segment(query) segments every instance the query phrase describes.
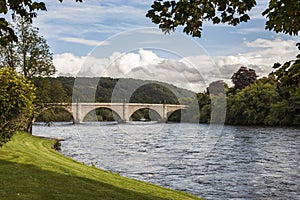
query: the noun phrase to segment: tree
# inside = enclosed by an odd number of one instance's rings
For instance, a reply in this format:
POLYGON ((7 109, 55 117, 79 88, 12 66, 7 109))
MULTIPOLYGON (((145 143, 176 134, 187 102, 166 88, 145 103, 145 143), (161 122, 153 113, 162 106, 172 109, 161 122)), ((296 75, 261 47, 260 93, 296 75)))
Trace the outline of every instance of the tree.
POLYGON ((36 87, 36 93, 37 97, 34 103, 38 105, 41 105, 47 103, 63 103, 70 102, 70 97, 68 97, 66 92, 62 84, 58 79, 54 78, 47 77, 45 78, 38 77, 33 79, 32 80, 32 81, 36 87))
POLYGON ((55 68, 53 64, 53 58, 45 39, 41 36, 38 35, 38 28, 31 26, 33 25, 20 18, 18 18, 15 22, 14 28, 18 38, 18 42, 13 42, 9 43, 4 47, 0 47, 0 66, 8 66, 13 68, 20 72, 27 78, 31 78, 35 76, 47 76, 51 75, 55 73, 55 68))
POLYGON ((0 146, 9 141, 13 135, 15 131, 20 130, 26 130, 29 120, 34 108, 33 104, 35 88, 33 84, 28 81, 24 76, 20 75, 12 68, 5 67, 0 69, 0 146))
POLYGON ((211 99, 208 93, 198 93, 197 96, 197 100, 199 105, 200 115, 200 123, 210 123, 211 115, 211 99))
POLYGON ((264 120, 266 125, 284 125, 284 126, 288 125, 295 126, 299 126, 300 122, 300 96, 292 96, 287 99, 283 99, 283 100, 276 103, 270 105, 270 112, 268 116, 264 120))
POLYGON ((298 0, 271 0, 269 1, 269 5, 268 7, 262 14, 267 16, 266 29, 275 31, 277 33, 281 32, 285 34, 294 35, 298 35, 298 33, 300 29, 300 1, 298 0))
POLYGON ((231 79, 234 84, 235 89, 240 89, 240 90, 244 88, 252 83, 256 80, 257 76, 255 72, 255 70, 246 68, 242 66, 237 72, 235 72, 231 78, 231 79))
MULTIPOLYGON (((173 31, 179 26, 184 26, 183 32, 194 37, 201 37, 202 27, 204 21, 210 21, 215 24, 224 23, 235 26, 242 22, 247 22, 250 18, 247 12, 256 6, 256 0, 241 1, 239 0, 184 0, 174 1, 156 0, 152 5, 146 16, 151 19, 153 23, 158 24, 160 29, 162 29, 164 32, 173 31)), ((293 35, 298 35, 300 28, 300 0, 270 0, 268 8, 262 13, 267 19, 265 28, 277 32, 293 35)))
MULTIPOLYGON (((1 0, 0 5, 0 14, 2 14, 6 15, 11 12, 12 19, 15 19, 16 17, 20 17, 29 23, 32 23, 33 17, 34 19, 37 15, 37 11, 41 10, 43 11, 47 11, 45 3, 40 1, 26 0, 1 0)), ((10 25, 7 18, 3 17, 0 17, 0 46, 5 46, 9 43, 13 42, 11 41, 17 42, 18 39, 13 29, 10 25)), ((74 0, 77 2, 82 2, 82 0, 74 0)), ((63 2, 63 0, 58 1, 63 2)))

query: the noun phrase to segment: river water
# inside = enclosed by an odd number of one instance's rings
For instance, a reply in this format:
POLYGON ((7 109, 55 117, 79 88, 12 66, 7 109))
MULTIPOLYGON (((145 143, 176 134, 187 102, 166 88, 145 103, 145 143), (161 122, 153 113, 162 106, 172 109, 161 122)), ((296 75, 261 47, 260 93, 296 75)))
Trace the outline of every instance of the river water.
POLYGON ((300 195, 300 128, 282 128, 260 127, 215 126, 192 124, 168 124, 134 125, 122 124, 105 126, 99 123, 87 123, 79 125, 73 125, 61 123, 55 123, 50 126, 35 125, 33 129, 34 135, 53 137, 63 139, 60 153, 90 165, 95 165, 100 168, 118 173, 125 176, 154 183, 163 186, 187 192, 209 199, 299 199, 300 195))

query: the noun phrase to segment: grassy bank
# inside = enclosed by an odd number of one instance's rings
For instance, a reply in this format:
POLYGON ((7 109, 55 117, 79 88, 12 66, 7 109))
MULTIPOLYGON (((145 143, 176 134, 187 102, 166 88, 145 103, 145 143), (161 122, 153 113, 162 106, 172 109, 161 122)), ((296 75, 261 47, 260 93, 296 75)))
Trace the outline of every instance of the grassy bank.
POLYGON ((7 200, 25 199, 32 200, 45 200, 49 199, 54 200, 74 200, 78 199, 82 200, 97 199, 129 200, 130 199, 149 199, 153 200, 158 199, 162 200, 171 199, 199 199, 191 195, 164 188, 143 182, 126 178, 109 172, 90 167, 63 156, 54 150, 53 145, 57 142, 54 140, 38 138, 25 133, 18 133, 13 138, 11 142, 7 143, 4 147, 0 148, 0 200, 7 200))

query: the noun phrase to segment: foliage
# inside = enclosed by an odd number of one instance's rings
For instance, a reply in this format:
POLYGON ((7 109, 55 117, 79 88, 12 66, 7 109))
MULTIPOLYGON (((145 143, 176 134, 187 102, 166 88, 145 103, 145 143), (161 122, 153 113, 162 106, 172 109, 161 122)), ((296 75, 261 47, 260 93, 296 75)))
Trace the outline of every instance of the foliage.
POLYGON ((67 110, 57 108, 49 109, 44 109, 46 108, 42 109, 36 119, 36 121, 40 122, 44 122, 49 123, 53 121, 66 122, 73 122, 73 118, 71 114, 66 111, 67 110))
POLYGON ((128 102, 135 103, 133 102, 152 103, 178 103, 177 96, 192 96, 194 93, 188 90, 179 88, 173 85, 167 84, 162 82, 154 81, 149 81, 134 79, 117 79, 106 77, 97 78, 77 77, 75 86, 73 79, 73 84, 65 78, 61 81, 67 83, 63 86, 70 85, 74 85, 73 94, 73 98, 76 97, 77 99, 73 99, 74 103, 79 98, 83 102, 128 102), (95 85, 97 86, 96 91, 95 90, 95 85))
MULTIPOLYGON (((19 16, 25 19, 27 20, 25 21, 31 22, 33 18, 37 16, 37 15, 36 11, 41 10, 46 10, 46 7, 44 3, 30 0, 10 0, 6 1, 1 1, 0 6, 0 12, 1 14, 5 14, 12 13, 12 17, 13 19, 17 16, 19 16)), ((2 17, 0 19, 0 46, 5 46, 12 41, 17 41, 17 37, 14 32, 14 30, 10 27, 8 22, 6 18, 2 17)))
POLYGON ((36 104, 41 105, 47 103, 66 103, 71 101, 71 97, 69 96, 68 95, 66 90, 69 89, 64 87, 60 81, 56 78, 52 78, 48 77, 44 78, 40 77, 36 77, 32 79, 32 81, 36 86, 37 87, 36 94, 37 97, 35 101, 36 104))
POLYGON ((140 109, 134 112, 131 116, 131 120, 134 121, 139 121, 144 118, 147 121, 160 121, 161 119, 158 113, 155 112, 157 111, 154 111, 148 108, 144 108, 146 109, 140 109))
POLYGON ((18 18, 15 22, 14 26, 16 35, 18 38, 18 42, 12 42, 7 45, 2 47, 0 45, 0 66, 8 66, 13 68, 20 72, 27 78, 31 78, 35 76, 47 76, 51 75, 55 73, 55 68, 52 61, 52 53, 50 53, 49 47, 43 37, 38 35, 38 28, 34 27, 29 23, 20 18, 18 18))
POLYGON ((298 96, 292 96, 287 99, 283 99, 283 100, 271 105, 270 108, 270 114, 266 117, 265 121, 266 125, 281 125, 288 126, 286 125, 299 126, 300 124, 300 97, 298 96))
POLYGON ((11 68, 4 67, 0 69, 0 146, 9 141, 12 136, 16 130, 25 130, 28 124, 28 120, 32 114, 34 108, 33 101, 35 98, 34 94, 35 90, 34 85, 28 81, 22 76, 18 75, 18 73, 11 68))
MULTIPOLYGON (((289 61, 282 65, 279 63, 275 63, 273 67, 273 68, 277 70, 271 74, 275 75, 280 82, 280 86, 286 88, 290 93, 294 93, 299 96, 300 96, 300 54, 298 54, 295 61, 289 61)), ((300 51, 300 43, 297 43, 298 48, 300 51)))
POLYGON ((130 99, 130 102, 147 103, 166 103, 177 104, 179 103, 177 97, 166 87, 162 85, 155 83, 149 83, 151 84, 147 84, 140 87, 133 93, 130 99))
POLYGON ((212 123, 221 122, 222 116, 226 112, 226 124, 237 125, 259 125, 280 126, 285 125, 300 126, 300 96, 294 92, 289 92, 286 87, 282 87, 282 84, 272 74, 268 77, 264 77, 257 80, 243 89, 232 92, 230 87, 227 93, 227 106, 221 93, 219 95, 204 93, 198 93, 197 98, 199 103, 200 113, 200 123, 212 123), (213 116, 212 110, 216 111, 213 116), (224 108, 228 107, 225 112, 224 108), (290 95, 286 95, 287 92, 290 95), (210 120, 214 119, 214 121, 210 120))
POLYGON ((278 103, 281 99, 279 94, 277 91, 276 85, 270 83, 266 83, 259 80, 254 83, 248 86, 234 95, 228 96, 228 108, 227 123, 231 124, 250 125, 260 125, 269 124, 265 120, 270 113, 270 105, 278 103))
MULTIPOLYGON (((256 6, 256 1, 254 0, 243 1, 231 0, 181 0, 177 1, 163 0, 155 0, 146 16, 151 19, 153 23, 158 24, 160 29, 161 29, 165 32, 174 31, 179 26, 183 26, 183 32, 194 37, 201 37, 202 28, 204 21, 210 21, 215 24, 224 23, 235 26, 242 22, 247 22, 250 18, 247 12, 256 6)), ((264 28, 277 32, 281 32, 292 35, 298 35, 300 28, 300 20, 299 16, 300 4, 299 0, 271 0, 267 9, 262 13, 267 16, 266 27, 264 28)))
POLYGON ((250 18, 247 13, 250 10, 256 5, 256 0, 242 1, 244 2, 229 0, 205 0, 197 1, 189 0, 169 1, 163 1, 159 0, 154 2, 146 16, 150 18, 154 24, 159 24, 159 28, 165 31, 174 30, 179 26, 184 26, 183 31, 187 34, 194 36, 199 37, 201 36, 202 26, 204 21, 211 21, 215 24, 223 23, 227 23, 234 26, 242 22, 247 22, 250 18))
MULTIPOLYGON (((102 77, 99 81, 97 86, 97 90, 95 96, 97 102, 123 102, 125 101, 133 103, 137 102, 140 103, 163 103, 178 104, 178 98, 183 97, 193 96, 195 94, 188 90, 176 87, 176 86, 161 82, 153 81, 147 81, 135 79, 118 79, 108 78, 102 77), (125 100, 123 96, 127 96, 128 92, 133 92, 130 98, 125 100), (114 98, 111 97, 118 83, 118 89, 117 93, 118 94, 114 93, 114 98), (136 89, 135 90, 135 86, 142 86, 136 89)), ((88 78, 80 78, 87 80, 86 84, 92 83, 92 80, 88 78)), ((81 99, 85 99, 82 96, 81 99)), ((82 87, 84 88, 84 84, 82 87)))
POLYGON ((115 112, 110 109, 106 108, 98 108, 96 109, 91 111, 85 116, 83 121, 121 121, 121 119, 115 112))
POLYGON ((231 79, 234 84, 235 89, 240 89, 240 90, 244 88, 252 83, 256 80, 257 76, 255 72, 255 70, 246 68, 247 67, 240 67, 238 71, 234 73, 231 79))
MULTIPOLYGON (((28 23, 32 23, 33 18, 37 17, 37 11, 41 10, 42 11, 46 11, 46 6, 44 2, 34 0, 1 0, 0 5, 0 14, 2 14, 6 15, 11 12, 12 19, 21 18, 24 20, 28 23)), ((0 46, 4 47, 13 41, 16 42, 18 41, 18 38, 13 29, 10 25, 8 21, 8 18, 2 17, 0 17, 0 46)), ((82 0, 76 0, 76 2, 82 2, 82 0)), ((64 0, 58 0, 61 2, 64 0)))
POLYGON ((298 35, 298 33, 300 29, 300 1, 298 0, 270 0, 268 8, 261 14, 266 15, 267 19, 266 25, 266 29, 270 30, 274 30, 277 33, 281 32, 285 34, 294 35, 298 35))
POLYGON ((199 104, 200 114, 200 123, 210 123, 211 111, 211 100, 210 96, 206 93, 198 93, 197 95, 197 99, 199 104))

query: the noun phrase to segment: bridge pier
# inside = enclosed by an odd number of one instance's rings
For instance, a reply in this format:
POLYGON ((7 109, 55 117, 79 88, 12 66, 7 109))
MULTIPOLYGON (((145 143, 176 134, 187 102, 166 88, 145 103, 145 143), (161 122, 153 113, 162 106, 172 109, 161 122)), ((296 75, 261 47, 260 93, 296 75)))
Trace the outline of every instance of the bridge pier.
POLYGON ((123 123, 128 123, 129 121, 130 115, 129 117, 128 111, 129 113, 129 108, 127 104, 125 103, 123 103, 123 114, 122 119, 123 123))
POLYGON ((74 104, 76 105, 72 105, 72 110, 74 119, 74 123, 77 124, 83 123, 83 119, 82 115, 81 111, 82 113, 82 108, 81 104, 77 102, 77 103, 74 104))

